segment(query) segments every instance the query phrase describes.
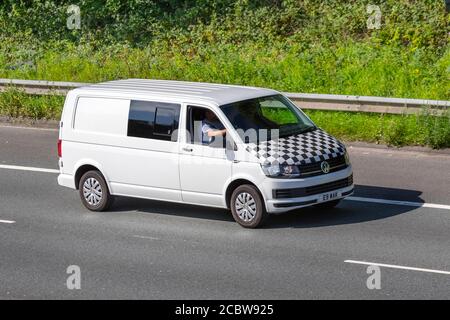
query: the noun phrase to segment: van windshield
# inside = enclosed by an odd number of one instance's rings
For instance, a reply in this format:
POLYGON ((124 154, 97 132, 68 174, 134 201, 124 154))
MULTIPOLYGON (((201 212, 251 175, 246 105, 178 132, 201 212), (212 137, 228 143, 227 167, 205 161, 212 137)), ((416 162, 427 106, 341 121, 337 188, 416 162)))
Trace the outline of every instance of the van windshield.
POLYGON ((241 136, 242 134, 244 143, 251 142, 264 141, 278 137, 286 137, 292 135, 299 134, 317 129, 313 122, 288 99, 282 95, 275 95, 271 96, 263 97, 228 104, 220 107, 231 123, 241 136))

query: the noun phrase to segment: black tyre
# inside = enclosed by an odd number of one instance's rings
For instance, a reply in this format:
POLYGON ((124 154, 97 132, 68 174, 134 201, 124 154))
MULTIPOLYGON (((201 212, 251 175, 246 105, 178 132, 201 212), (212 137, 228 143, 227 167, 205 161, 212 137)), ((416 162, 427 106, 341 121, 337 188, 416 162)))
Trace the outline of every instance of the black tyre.
POLYGON ((315 206, 315 207, 323 209, 331 209, 335 207, 340 203, 341 199, 337 199, 339 200, 327 201, 329 202, 320 203, 316 205, 315 206))
POLYGON ((113 201, 113 196, 109 193, 108 187, 104 178, 99 171, 87 171, 81 178, 79 184, 79 192, 81 200, 84 206, 88 209, 92 211, 104 211, 108 209, 111 205, 113 201))
POLYGON ((237 223, 246 228, 256 228, 262 225, 268 214, 267 214, 263 200, 263 199, 256 187, 252 185, 241 185, 234 190, 232 194, 230 204, 233 217, 237 223))

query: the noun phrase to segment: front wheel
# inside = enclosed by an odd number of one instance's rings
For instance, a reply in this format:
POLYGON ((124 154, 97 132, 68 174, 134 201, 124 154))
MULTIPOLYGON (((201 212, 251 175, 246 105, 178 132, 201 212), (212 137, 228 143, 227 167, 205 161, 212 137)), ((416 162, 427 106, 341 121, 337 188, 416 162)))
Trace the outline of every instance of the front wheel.
POLYGON ((241 185, 233 191, 231 198, 231 209, 233 217, 237 223, 246 228, 256 228, 259 226, 261 226, 268 214, 267 213, 263 201, 262 197, 257 189, 252 185, 241 185))
POLYGON ((109 208, 113 201, 113 197, 110 193, 107 185, 105 180, 99 171, 87 171, 81 178, 79 184, 79 192, 81 200, 84 206, 88 209, 92 211, 104 211, 109 208))

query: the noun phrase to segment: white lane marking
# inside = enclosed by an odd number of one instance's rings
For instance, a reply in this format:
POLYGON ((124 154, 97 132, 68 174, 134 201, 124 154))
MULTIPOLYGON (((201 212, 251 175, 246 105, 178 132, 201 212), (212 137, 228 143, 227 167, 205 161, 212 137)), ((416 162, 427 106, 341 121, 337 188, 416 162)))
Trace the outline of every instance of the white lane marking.
POLYGON ((0 223, 11 224, 15 223, 15 221, 7 220, 0 220, 0 223))
POLYGON ((142 239, 153 240, 160 240, 159 238, 147 236, 133 235, 133 237, 142 239))
MULTIPOLYGON (((424 203, 403 201, 382 199, 358 197, 351 196, 344 199, 344 200, 365 202, 398 205, 405 206, 422 207, 438 209, 450 210, 450 205, 437 204, 429 203, 424 203)), ((18 170, 25 171, 39 172, 50 173, 60 173, 59 170, 53 169, 44 168, 30 167, 10 165, 0 165, 0 169, 18 170)))
POLYGON ((25 171, 39 172, 52 173, 59 173, 59 170, 53 169, 42 168, 32 167, 19 166, 11 165, 0 165, 0 169, 16 170, 25 171))
POLYGON ((355 201, 366 202, 375 203, 388 204, 404 206, 420 207, 431 208, 439 209, 450 210, 450 205, 437 204, 429 203, 411 202, 405 201, 392 200, 382 199, 371 198, 357 197, 351 196, 346 198, 343 200, 355 201))
POLYGON ((48 128, 30 127, 21 126, 7 125, 0 125, 0 128, 4 128, 19 129, 35 130, 44 131, 54 131, 58 132, 60 130, 56 128, 48 128))
POLYGON ((446 271, 430 269, 419 268, 396 265, 385 264, 370 262, 360 261, 350 260, 346 260, 343 262, 347 263, 365 265, 371 265, 389 268, 400 269, 407 270, 424 272, 441 274, 450 275, 450 271, 446 271))

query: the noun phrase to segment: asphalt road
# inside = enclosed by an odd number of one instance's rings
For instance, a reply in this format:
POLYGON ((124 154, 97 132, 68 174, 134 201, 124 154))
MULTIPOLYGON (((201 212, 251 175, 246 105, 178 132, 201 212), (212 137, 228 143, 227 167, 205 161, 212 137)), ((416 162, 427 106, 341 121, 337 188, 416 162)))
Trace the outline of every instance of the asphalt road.
POLYGON ((410 152, 354 147, 349 148, 355 174, 356 196, 360 197, 424 203, 423 207, 345 200, 334 210, 306 209, 270 218, 263 229, 247 230, 235 223, 228 211, 215 209, 145 200, 119 198, 110 212, 92 214, 83 208, 76 192, 57 186, 56 174, 4 169, 1 165, 10 165, 56 169, 56 131, 0 127, 0 219, 16 223, 0 223, 0 298, 5 299, 343 299, 450 299, 450 155, 410 152), (368 290, 367 285, 367 265, 350 263, 345 260, 394 265, 401 268, 381 267, 381 289, 368 290), (66 285, 67 267, 75 264, 81 269, 81 290, 69 290, 66 285), (432 204, 448 205, 443 208, 426 207, 432 204), (432 270, 411 270, 407 268, 419 268, 432 270))

